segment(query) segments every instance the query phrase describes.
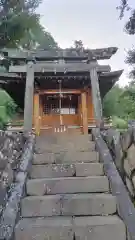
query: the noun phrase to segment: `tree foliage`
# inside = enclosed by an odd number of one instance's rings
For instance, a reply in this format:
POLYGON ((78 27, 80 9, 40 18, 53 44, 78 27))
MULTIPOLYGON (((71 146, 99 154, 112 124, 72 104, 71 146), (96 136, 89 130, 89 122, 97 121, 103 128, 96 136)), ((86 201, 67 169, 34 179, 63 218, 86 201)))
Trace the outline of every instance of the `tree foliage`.
POLYGON ((39 17, 35 12, 36 7, 41 3, 37 0, 28 0, 30 1, 24 0, 0 0, 0 46, 3 47, 17 47, 21 38, 23 37, 26 32, 27 31, 33 27, 33 24, 37 23, 39 17))
POLYGON ((46 32, 44 28, 38 22, 33 28, 27 31, 27 32, 21 40, 20 38, 20 46, 24 49, 51 49, 58 48, 58 46, 54 39, 49 32, 46 32))
POLYGON ((3 129, 6 125, 11 119, 12 118, 16 111, 16 107, 17 107, 13 100, 6 91, 5 91, 1 89, 0 90, 0 129, 3 129))
POLYGON ((107 117, 112 116, 116 116, 127 121, 128 120, 135 119, 135 82, 132 81, 129 85, 124 88, 121 88, 121 87, 117 85, 113 87, 111 91, 106 95, 103 102, 103 106, 104 116, 107 117))
POLYGON ((83 50, 84 48, 82 40, 75 40, 74 43, 74 48, 76 48, 78 50, 83 50))
POLYGON ((116 86, 114 86, 110 92, 105 96, 103 103, 103 110, 105 117, 116 116, 120 116, 121 114, 122 108, 119 107, 119 104, 120 98, 123 92, 123 88, 122 90, 117 84, 116 86))
POLYGON ((126 11, 130 11, 130 16, 127 22, 126 21, 125 30, 129 35, 134 35, 135 33, 135 5, 134 3, 134 8, 131 8, 130 4, 129 6, 129 1, 127 0, 121 0, 121 3, 119 7, 118 8, 120 11, 120 19, 124 17, 124 12, 126 11))
POLYGON ((129 11, 130 9, 128 2, 128 0, 121 0, 120 4, 117 8, 119 11, 120 9, 120 19, 123 18, 125 10, 129 11))
MULTIPOLYGON (((130 35, 135 35, 135 5, 134 3, 134 8, 131 8, 130 4, 129 6, 129 1, 127 0, 121 0, 120 5, 118 8, 120 11, 120 19, 124 17, 124 12, 126 11, 130 11, 130 16, 128 20, 125 25, 125 32, 130 35)), ((129 50, 128 55, 126 60, 126 64, 127 63, 132 66, 132 69, 130 75, 131 78, 135 78, 135 46, 133 46, 133 49, 129 50)))
POLYGON ((40 21, 40 15, 35 12, 36 8, 38 7, 41 2, 41 0, 0 0, 0 48, 8 47, 12 48, 16 48, 21 47, 31 49, 29 48, 34 48, 40 45, 46 48, 54 46, 56 47, 57 45, 53 38, 50 34, 45 32, 45 30, 41 25, 39 19, 40 21))

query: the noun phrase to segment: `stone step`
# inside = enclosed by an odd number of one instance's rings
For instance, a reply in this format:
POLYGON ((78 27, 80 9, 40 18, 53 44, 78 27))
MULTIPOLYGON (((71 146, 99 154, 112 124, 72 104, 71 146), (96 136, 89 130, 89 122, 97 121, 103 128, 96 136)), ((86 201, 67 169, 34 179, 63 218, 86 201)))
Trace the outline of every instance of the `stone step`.
POLYGON ((75 138, 76 137, 64 138, 66 139, 62 138, 58 139, 56 143, 55 144, 59 146, 71 146, 71 144, 75 146, 80 146, 78 147, 82 146, 85 147, 86 144, 89 148, 90 145, 92 149, 93 146, 95 146, 95 143, 89 139, 87 138, 83 138, 78 135, 78 139, 77 137, 75 138))
POLYGON ((94 162, 98 162, 99 157, 98 153, 94 151, 90 152, 85 151, 83 152, 70 151, 66 152, 61 152, 60 154, 56 154, 56 157, 55 162, 58 163, 62 163, 67 162, 72 163, 81 162, 79 163, 87 162, 85 163, 94 162))
POLYGON ((32 165, 30 173, 30 178, 34 179, 39 178, 54 178, 61 177, 84 176, 99 176, 104 174, 103 171, 103 165, 100 163, 84 163, 68 164, 64 163, 66 164, 56 164, 38 165, 32 165))
POLYGON ((95 216, 93 217, 79 217, 75 218, 74 223, 75 240, 83 240, 85 239, 89 240, 117 240, 126 240, 126 231, 124 223, 116 216, 95 216))
POLYGON ((95 142, 91 141, 87 140, 89 139, 79 138, 80 137, 76 138, 72 137, 71 139, 66 139, 66 140, 63 138, 58 139, 56 138, 48 140, 48 141, 44 139, 39 139, 39 142, 38 140, 36 145, 38 149, 38 146, 43 151, 57 153, 72 150, 76 149, 75 150, 80 152, 81 151, 91 151, 95 150, 95 142))
POLYGON ((57 140, 59 141, 57 142, 70 141, 68 140, 77 141, 92 141, 92 134, 76 134, 70 135, 72 134, 67 134, 63 136, 63 135, 58 136, 57 140))
POLYGON ((39 217, 58 216, 62 215, 67 216, 74 216, 95 215, 105 215, 114 214, 116 211, 116 201, 115 197, 109 194, 68 194, 66 195, 57 195, 41 196, 37 196, 27 197, 22 200, 21 205, 21 216, 24 217, 39 217))
POLYGON ((59 194, 78 193, 95 193, 95 192, 99 193, 104 192, 108 192, 109 190, 109 184, 108 180, 106 176, 91 176, 89 177, 74 177, 52 178, 36 179, 32 179, 27 181, 26 186, 27 191, 27 195, 31 195, 40 196, 48 194, 59 194))
POLYGON ((37 165, 44 164, 50 164, 55 163, 55 158, 56 158, 54 153, 49 153, 43 152, 45 153, 35 154, 34 153, 33 164, 37 165))
POLYGON ((87 133, 86 135, 82 134, 68 134, 62 135, 64 134, 59 135, 53 134, 55 135, 48 134, 47 136, 47 134, 42 136, 36 137, 36 142, 38 146, 44 146, 44 142, 47 146, 47 144, 61 144, 69 142, 81 143, 79 142, 87 143, 91 141, 92 141, 92 135, 90 134, 88 135, 87 133))
POLYGON ((15 229, 15 240, 49 240, 47 239, 56 240, 73 240, 73 233, 72 222, 72 218, 58 217, 54 218, 50 217, 52 218, 47 218, 25 219, 25 218, 21 220, 20 221, 17 225, 15 229))
POLYGON ((89 240, 87 239, 96 240, 112 240, 116 239, 121 240, 126 240, 126 233, 125 226, 121 220, 116 216, 95 216, 93 217, 77 217, 73 219, 69 217, 61 217, 39 218, 32 219, 28 218, 25 218, 19 221, 20 222, 16 225, 15 232, 15 240, 49 240, 47 239, 56 240, 61 240, 59 239, 66 240, 85 240, 83 239, 89 240))
POLYGON ((55 144, 51 143, 45 144, 43 148, 42 149, 47 152, 59 153, 62 152, 74 151, 74 150, 79 152, 90 151, 94 151, 95 149, 95 143, 90 141, 91 142, 74 142, 70 141, 68 142, 64 142, 60 144, 55 144))
POLYGON ((70 152, 65 152, 57 153, 57 154, 45 152, 41 154, 35 154, 33 161, 33 164, 38 165, 42 164, 61 163, 65 163, 86 162, 86 163, 93 162, 98 162, 99 160, 99 155, 98 153, 94 151, 90 152, 84 152, 68 151, 70 152))

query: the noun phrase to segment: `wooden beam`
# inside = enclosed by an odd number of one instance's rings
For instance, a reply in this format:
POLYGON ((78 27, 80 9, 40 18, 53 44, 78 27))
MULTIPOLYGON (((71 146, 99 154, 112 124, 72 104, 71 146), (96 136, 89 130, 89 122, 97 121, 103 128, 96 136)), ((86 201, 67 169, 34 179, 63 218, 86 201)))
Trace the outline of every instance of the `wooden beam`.
MULTIPOLYGON (((39 72, 43 73, 46 72, 64 73, 66 74, 68 72, 89 72, 90 69, 94 67, 90 64, 85 63, 81 62, 83 63, 65 63, 61 64, 53 63, 38 63, 34 64, 34 72, 39 72)), ((15 65, 9 67, 9 72, 18 73, 23 73, 27 72, 27 65, 21 65, 23 66, 15 65)), ((97 72, 109 72, 111 69, 109 65, 98 65, 97 63, 96 68, 97 72)))
POLYGON ((28 51, 24 51, 13 49, 2 49, 1 52, 6 53, 8 53, 8 58, 10 59, 19 60, 23 60, 25 61, 29 55, 32 56, 34 56, 35 59, 40 61, 45 60, 64 59, 81 59, 79 60, 87 59, 90 54, 92 54, 94 58, 98 60, 109 59, 116 53, 118 49, 115 47, 108 47, 110 48, 92 49, 83 49, 83 51, 80 51, 75 48, 60 49, 46 50, 42 50, 28 51))
POLYGON ((81 90, 73 90, 75 89, 71 90, 73 89, 70 90, 66 89, 68 90, 63 89, 60 91, 57 89, 52 89, 48 90, 39 90, 39 94, 41 95, 48 94, 59 94, 61 92, 64 94, 81 94, 81 90))
POLYGON ((81 106, 82 112, 82 120, 83 132, 84 134, 88 134, 88 123, 87 108, 87 97, 86 92, 82 92, 81 97, 81 102, 82 108, 81 106))
POLYGON ((14 79, 15 78, 20 79, 22 78, 18 75, 14 73, 8 73, 10 72, 5 73, 7 72, 3 73, 5 72, 0 72, 0 77, 9 78, 13 78, 14 79))
POLYGON ((90 77, 91 83, 92 93, 92 97, 94 109, 94 117, 96 121, 96 126, 99 127, 101 125, 102 121, 102 105, 100 93, 99 84, 98 77, 97 73, 96 62, 93 62, 93 68, 90 69, 90 77))
POLYGON ((34 64, 31 60, 29 63, 28 61, 27 67, 26 84, 25 90, 25 94, 24 111, 24 131, 29 132, 33 131, 32 130, 33 114, 33 102, 34 86, 34 64))
POLYGON ((34 126, 36 135, 38 135, 39 137, 40 133, 40 108, 39 95, 40 94, 36 93, 34 95, 34 126))

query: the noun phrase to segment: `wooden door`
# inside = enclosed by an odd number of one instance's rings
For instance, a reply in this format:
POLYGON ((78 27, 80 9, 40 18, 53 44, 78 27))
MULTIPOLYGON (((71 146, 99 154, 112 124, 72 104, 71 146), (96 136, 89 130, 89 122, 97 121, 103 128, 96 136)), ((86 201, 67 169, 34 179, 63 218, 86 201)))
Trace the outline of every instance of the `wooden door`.
POLYGON ((71 129, 79 128, 80 124, 80 118, 78 108, 78 95, 72 94, 54 94, 56 93, 52 94, 44 95, 42 97, 43 113, 41 123, 43 129, 49 129, 53 132, 59 133, 63 133, 68 131, 70 129, 71 132, 71 129))

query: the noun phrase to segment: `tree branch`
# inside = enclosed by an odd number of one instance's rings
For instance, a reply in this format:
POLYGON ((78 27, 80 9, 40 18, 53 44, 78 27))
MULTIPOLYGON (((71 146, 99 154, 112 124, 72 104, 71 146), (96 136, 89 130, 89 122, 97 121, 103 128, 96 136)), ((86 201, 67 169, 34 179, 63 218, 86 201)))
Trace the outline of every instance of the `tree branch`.
POLYGON ((120 6, 117 7, 117 8, 120 12, 120 16, 119 16, 121 20, 123 18, 124 14, 125 11, 129 11, 130 9, 130 7, 128 3, 128 0, 121 0, 120 6))

